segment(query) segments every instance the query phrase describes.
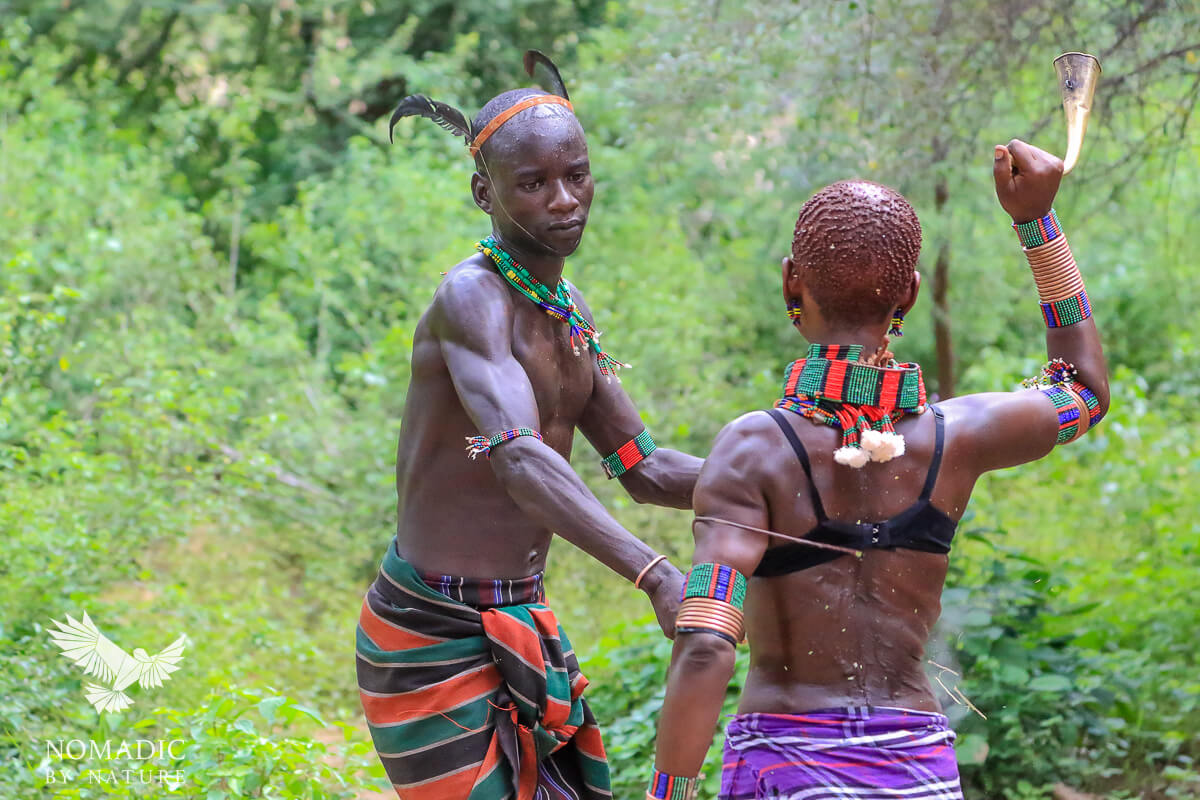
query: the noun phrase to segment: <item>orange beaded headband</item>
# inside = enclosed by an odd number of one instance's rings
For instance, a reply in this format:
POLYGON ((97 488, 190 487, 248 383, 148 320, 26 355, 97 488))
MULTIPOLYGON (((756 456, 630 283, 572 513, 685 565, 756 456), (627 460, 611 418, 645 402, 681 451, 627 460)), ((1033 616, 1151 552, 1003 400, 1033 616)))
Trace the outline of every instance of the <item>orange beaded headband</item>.
POLYGON ((538 105, 549 104, 563 105, 573 112, 573 106, 570 101, 565 98, 554 95, 540 95, 523 100, 502 112, 490 121, 475 137, 469 147, 470 155, 475 156, 487 139, 506 122, 514 116, 524 110, 538 105))

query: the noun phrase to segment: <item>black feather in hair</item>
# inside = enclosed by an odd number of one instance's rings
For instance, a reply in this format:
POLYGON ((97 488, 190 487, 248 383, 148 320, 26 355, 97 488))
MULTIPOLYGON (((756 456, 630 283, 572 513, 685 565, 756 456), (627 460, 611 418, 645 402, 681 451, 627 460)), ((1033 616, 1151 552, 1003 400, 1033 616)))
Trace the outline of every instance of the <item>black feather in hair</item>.
POLYGON ((524 55, 524 66, 527 73, 530 77, 535 77, 535 67, 540 64, 549 75, 548 88, 552 93, 568 100, 570 99, 558 69, 548 56, 538 50, 530 49, 524 55))
POLYGON ((462 136, 468 145, 474 139, 470 123, 462 112, 451 106, 431 99, 423 95, 412 95, 403 99, 392 114, 389 125, 389 141, 392 141, 392 132, 398 120, 407 116, 421 116, 433 121, 446 130, 457 136, 462 136))

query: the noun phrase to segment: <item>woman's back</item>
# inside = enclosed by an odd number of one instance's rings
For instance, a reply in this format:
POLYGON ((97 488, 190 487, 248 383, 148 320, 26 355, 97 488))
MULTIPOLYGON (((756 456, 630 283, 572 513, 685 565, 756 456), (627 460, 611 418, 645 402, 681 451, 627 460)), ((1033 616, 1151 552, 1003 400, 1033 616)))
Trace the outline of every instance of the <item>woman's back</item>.
POLYGON ((904 420, 896 427, 908 443, 906 456, 862 471, 836 466, 832 456, 838 437, 834 430, 813 425, 799 416, 775 410, 776 422, 763 413, 744 418, 761 440, 761 453, 773 466, 762 489, 769 510, 770 530, 798 538, 812 536, 821 527, 828 542, 863 548, 859 557, 778 538, 767 549, 746 597, 746 625, 752 663, 739 711, 782 712, 861 705, 890 706, 936 711, 938 707, 924 673, 924 647, 940 611, 940 597, 947 567, 947 555, 907 548, 902 540, 915 535, 951 533, 959 515, 946 510, 962 507, 964 486, 943 478, 946 447, 938 448, 937 421, 932 411, 904 420), (779 426, 780 421, 796 436, 799 453, 779 426), (801 459, 811 464, 812 481, 801 459))

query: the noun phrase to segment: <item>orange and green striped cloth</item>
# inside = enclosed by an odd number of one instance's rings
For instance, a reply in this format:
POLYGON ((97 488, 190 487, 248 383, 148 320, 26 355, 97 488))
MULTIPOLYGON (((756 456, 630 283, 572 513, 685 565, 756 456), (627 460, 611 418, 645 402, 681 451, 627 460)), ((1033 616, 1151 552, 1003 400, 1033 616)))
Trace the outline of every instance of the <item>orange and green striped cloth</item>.
POLYGON ((422 576, 399 555, 393 542, 364 601, 357 631, 357 673, 361 699, 376 750, 399 797, 438 800, 542 800, 610 800, 609 772, 600 732, 582 695, 587 684, 572 648, 551 610, 543 602, 540 575, 518 580, 475 580, 444 576, 422 576))

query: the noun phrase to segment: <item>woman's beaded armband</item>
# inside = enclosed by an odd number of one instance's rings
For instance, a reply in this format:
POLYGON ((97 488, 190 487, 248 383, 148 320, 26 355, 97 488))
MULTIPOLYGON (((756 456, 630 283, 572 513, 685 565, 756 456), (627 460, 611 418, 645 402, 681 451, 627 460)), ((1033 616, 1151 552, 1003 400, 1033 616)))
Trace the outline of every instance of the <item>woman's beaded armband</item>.
POLYGON ((1028 222, 1014 224, 1032 271, 1040 295, 1043 318, 1048 328, 1063 327, 1079 323, 1093 316, 1082 278, 1053 208, 1047 216, 1028 222))
POLYGON ((1022 223, 1014 223, 1013 228, 1017 233, 1023 248, 1031 249, 1045 244, 1063 236, 1061 227, 1055 211, 1051 209, 1049 215, 1022 223))
POLYGON ((676 620, 676 633, 710 633, 736 645, 745 638, 743 607, 746 591, 746 578, 734 568, 714 563, 702 563, 694 566, 687 575, 682 601, 676 620))
POLYGON ((491 437, 477 436, 467 437, 467 453, 473 461, 481 453, 490 459, 490 451, 498 445, 522 436, 532 436, 541 441, 543 436, 531 428, 521 427, 515 429, 505 430, 491 437))
POLYGON ((631 469, 658 448, 646 429, 624 444, 613 453, 602 459, 602 466, 609 479, 618 477, 631 469))
POLYGON ((1077 379, 1074 366, 1062 359, 1054 359, 1046 364, 1038 377, 1024 381, 1025 388, 1037 388, 1050 398, 1058 415, 1059 429, 1056 444, 1064 444, 1075 440, 1100 421, 1103 415, 1100 409, 1099 400, 1091 390, 1077 379))
POLYGON ((694 799, 697 777, 687 778, 669 775, 656 769, 646 793, 646 800, 690 800, 694 799))

